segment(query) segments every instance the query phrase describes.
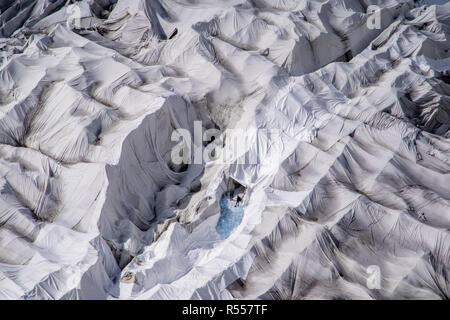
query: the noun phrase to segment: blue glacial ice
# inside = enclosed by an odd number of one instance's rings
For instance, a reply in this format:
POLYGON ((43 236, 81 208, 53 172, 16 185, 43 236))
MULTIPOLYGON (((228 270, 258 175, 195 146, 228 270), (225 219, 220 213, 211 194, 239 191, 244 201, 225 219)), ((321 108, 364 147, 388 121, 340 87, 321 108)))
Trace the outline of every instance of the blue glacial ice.
POLYGON ((234 229, 241 223, 243 216, 243 208, 239 206, 235 206, 235 200, 230 200, 227 196, 223 196, 220 201, 220 217, 217 223, 216 228, 217 233, 224 239, 228 238, 234 229))

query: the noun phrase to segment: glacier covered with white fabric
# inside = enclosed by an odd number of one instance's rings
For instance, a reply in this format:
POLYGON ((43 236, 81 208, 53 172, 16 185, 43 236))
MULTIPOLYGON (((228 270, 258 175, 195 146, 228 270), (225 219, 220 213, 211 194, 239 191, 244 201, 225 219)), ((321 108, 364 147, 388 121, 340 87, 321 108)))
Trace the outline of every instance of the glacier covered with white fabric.
MULTIPOLYGON (((0 5, 0 299, 449 299, 450 289, 450 2, 443 0, 203 0, 1 0, 0 5), (241 132, 277 129, 259 149, 253 141, 226 163, 212 160, 201 164, 176 164, 172 158, 174 130, 183 129, 195 135, 195 121, 201 121, 203 129, 237 130, 241 132), (235 221, 219 221, 227 199, 232 180, 247 188, 241 205, 228 211, 235 221), (378 289, 368 286, 368 270, 376 265, 381 277, 378 289), (369 27, 375 14, 379 14, 380 28, 369 27), (249 165, 241 159, 258 156, 259 163, 249 165), (377 13, 367 11, 373 4, 380 9, 377 13)), ((233 137, 225 134, 212 142, 224 154, 233 137)))

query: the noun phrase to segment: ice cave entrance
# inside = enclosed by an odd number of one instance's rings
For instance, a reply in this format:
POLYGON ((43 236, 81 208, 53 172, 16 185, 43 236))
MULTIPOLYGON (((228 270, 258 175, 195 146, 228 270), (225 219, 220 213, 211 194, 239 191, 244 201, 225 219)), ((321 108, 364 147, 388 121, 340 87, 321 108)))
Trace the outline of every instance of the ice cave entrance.
POLYGON ((220 216, 216 226, 216 230, 223 240, 224 239, 228 238, 230 235, 242 221, 243 215, 243 201, 245 196, 246 190, 245 186, 239 185, 238 187, 234 184, 232 188, 223 195, 220 200, 220 216))

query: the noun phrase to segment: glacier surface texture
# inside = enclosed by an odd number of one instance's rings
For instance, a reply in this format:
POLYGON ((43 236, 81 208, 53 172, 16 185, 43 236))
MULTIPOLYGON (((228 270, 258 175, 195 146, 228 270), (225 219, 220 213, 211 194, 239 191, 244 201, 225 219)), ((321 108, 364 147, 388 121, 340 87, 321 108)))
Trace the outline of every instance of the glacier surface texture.
POLYGON ((0 299, 449 299, 450 293, 450 1, 439 0, 0 0, 0 299), (201 161, 174 161, 181 131, 192 138, 192 158, 200 152, 201 161), (240 152, 230 152, 236 139, 240 144, 240 152), (214 156, 205 158, 203 151, 213 150, 214 156))

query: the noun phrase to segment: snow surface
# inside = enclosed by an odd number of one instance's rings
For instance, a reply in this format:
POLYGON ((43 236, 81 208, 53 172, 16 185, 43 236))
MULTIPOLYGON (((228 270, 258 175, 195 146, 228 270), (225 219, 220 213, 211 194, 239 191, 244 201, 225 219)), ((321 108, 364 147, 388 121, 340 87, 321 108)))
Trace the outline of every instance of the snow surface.
POLYGON ((407 299, 449 299, 450 229, 450 2, 428 0, 84 0, 71 3, 79 8, 81 28, 74 28, 67 22, 75 10, 66 0, 2 0, 0 10, 0 299, 407 299), (194 120, 201 120, 205 129, 279 129, 281 134, 270 136, 265 148, 255 148, 253 143, 229 163, 211 162, 181 166, 171 162, 172 131, 181 128, 194 132, 194 120), (242 207, 219 206, 231 178, 248 187, 242 207), (368 5, 381 7, 381 29, 368 29, 368 5), (375 290, 367 287, 368 267, 375 265, 381 269, 381 287, 375 290), (242 214, 242 220, 217 231, 226 208, 242 214), (242 157, 258 154, 261 163, 242 165, 242 157))

